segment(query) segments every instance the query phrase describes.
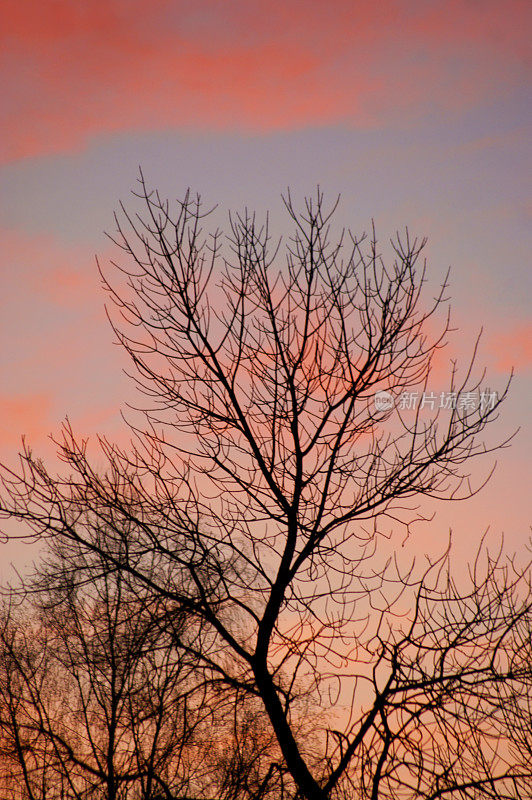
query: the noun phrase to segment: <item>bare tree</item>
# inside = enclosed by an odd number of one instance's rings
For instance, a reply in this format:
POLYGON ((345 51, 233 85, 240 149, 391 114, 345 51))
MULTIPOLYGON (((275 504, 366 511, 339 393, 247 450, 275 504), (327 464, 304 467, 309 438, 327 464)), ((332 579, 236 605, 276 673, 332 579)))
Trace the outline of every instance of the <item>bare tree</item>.
MULTIPOLYGON (((108 569, 96 553, 84 552, 70 542, 52 543, 53 550, 22 597, 19 590, 4 610, 0 634, 0 789, 24 800, 79 800, 89 797, 149 800, 239 800, 250 796, 242 784, 253 787, 253 797, 266 797, 273 781, 266 781, 262 795, 249 772, 264 760, 264 751, 272 754, 271 737, 260 736, 260 722, 256 713, 247 715, 246 724, 263 752, 244 752, 234 737, 235 704, 205 681, 193 653, 198 648, 206 658, 212 648, 199 625, 188 618, 181 609, 127 581, 127 573, 108 569), (186 650, 176 644, 186 640, 186 650)), ((245 713, 238 703, 238 714, 245 713)))
POLYGON ((451 575, 451 563, 448 553, 429 567, 417 585, 412 609, 400 622, 390 625, 389 606, 378 613, 379 628, 374 637, 359 649, 362 662, 371 665, 371 672, 359 670, 355 680, 359 689, 368 682, 372 701, 353 722, 347 734, 331 733, 330 786, 344 763, 352 760, 344 775, 349 797, 386 798, 523 798, 532 789, 530 700, 532 684, 532 593, 530 565, 521 569, 512 561, 480 549, 467 585, 457 586, 451 575), (338 744, 343 755, 337 765, 338 744))
MULTIPOLYGON (((140 181, 144 213, 135 216, 122 209, 114 239, 127 258, 104 283, 116 307, 113 328, 136 368, 135 378, 146 399, 143 422, 129 421, 135 437, 128 452, 101 440, 109 471, 102 476, 92 466, 85 447, 66 426, 58 448, 70 471, 68 477, 53 476, 26 448, 20 473, 4 469, 3 513, 29 524, 38 536, 57 536, 98 554, 106 565, 203 624, 214 645, 207 653, 182 641, 213 685, 233 690, 236 697, 259 698, 283 756, 265 771, 267 780, 285 770, 293 784, 283 783, 285 796, 319 800, 358 792, 361 797, 510 797, 531 776, 511 745, 491 761, 488 752, 493 730, 509 733, 502 695, 515 690, 513 717, 525 720, 528 708, 521 701, 530 676, 529 665, 512 669, 512 643, 523 642, 522 626, 529 623, 529 594, 519 606, 510 586, 491 569, 463 595, 449 581, 429 587, 433 569, 417 582, 413 571, 379 557, 379 534, 396 525, 408 533, 420 514, 419 498, 465 498, 479 489, 470 483, 469 461, 490 451, 481 437, 507 392, 490 403, 458 403, 434 416, 402 409, 398 400, 405 391, 426 390, 435 353, 445 345, 449 317, 434 336, 432 317, 445 300, 446 280, 426 307, 423 242, 406 235, 393 240, 392 260, 386 264, 374 235, 368 240, 345 231, 333 238, 334 207, 327 212, 321 193, 298 214, 289 195, 284 202, 293 227, 283 262, 267 226, 247 212, 230 218, 230 236, 203 233, 204 216, 199 199, 187 194, 175 211, 140 181), (97 517, 106 535, 97 539, 87 525, 87 512, 97 517), (398 612, 411 603, 409 626, 398 612), (498 707, 493 728, 488 709, 498 707)), ((451 396, 482 391, 483 374, 475 377, 474 356, 462 374, 454 365, 448 382, 451 396)))

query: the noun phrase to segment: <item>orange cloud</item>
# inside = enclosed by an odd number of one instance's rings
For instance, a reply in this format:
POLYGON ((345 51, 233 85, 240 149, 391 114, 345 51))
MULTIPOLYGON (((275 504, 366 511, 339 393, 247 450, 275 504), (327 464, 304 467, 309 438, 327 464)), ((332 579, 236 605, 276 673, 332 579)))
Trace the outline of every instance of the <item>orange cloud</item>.
POLYGON ((496 367, 502 371, 507 373, 513 368, 518 372, 524 371, 528 369, 532 366, 532 322, 522 322, 515 325, 492 341, 491 348, 496 358, 496 367))
MULTIPOLYGON (((57 459, 57 446, 51 437, 57 441, 61 441, 61 426, 65 419, 58 416, 54 409, 57 404, 52 394, 40 393, 21 393, 12 396, 0 395, 0 461, 8 466, 14 466, 18 461, 18 454, 22 449, 22 437, 36 456, 44 458, 48 464, 60 465, 57 459)), ((85 438, 90 455, 98 466, 103 468, 105 463, 98 442, 98 435, 106 437, 112 442, 126 448, 130 447, 131 433, 120 416, 120 408, 118 403, 111 403, 106 405, 102 404, 90 410, 79 409, 77 413, 68 416, 78 442, 85 438)))
POLYGON ((337 123, 367 125, 381 121, 389 114, 407 114, 429 102, 446 107, 460 106, 519 78, 521 65, 527 54, 526 19, 530 7, 521 0, 484 0, 481 15, 476 4, 461 0, 430 3, 395 0, 375 4, 338 0, 331 4, 316 2, 236 0, 222 4, 212 0, 192 4, 186 0, 93 0, 89 3, 73 3, 68 0, 5 0, 1 67, 4 71, 3 136, 5 160, 81 147, 88 138, 99 134, 134 129, 190 128, 272 130, 337 123))

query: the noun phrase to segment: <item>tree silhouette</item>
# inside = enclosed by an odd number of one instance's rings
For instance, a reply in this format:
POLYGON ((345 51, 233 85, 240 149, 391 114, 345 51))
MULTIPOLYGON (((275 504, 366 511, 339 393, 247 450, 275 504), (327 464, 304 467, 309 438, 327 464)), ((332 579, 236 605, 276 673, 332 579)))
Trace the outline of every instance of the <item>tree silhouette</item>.
POLYGON ((284 780, 276 795, 321 800, 336 797, 516 797, 530 779, 530 768, 516 743, 530 721, 525 697, 530 686, 530 600, 528 576, 497 557, 472 573, 471 585, 461 591, 449 577, 446 557, 430 565, 421 578, 398 560, 387 562, 377 549, 381 535, 398 526, 407 536, 414 522, 421 519, 420 498, 463 499, 479 489, 470 482, 469 461, 490 451, 481 434, 495 416, 507 390, 488 402, 473 360, 462 373, 452 365, 448 396, 468 399, 432 415, 401 407, 405 392, 426 391, 435 356, 445 344, 449 317, 434 335, 434 314, 445 301, 446 280, 426 307, 423 244, 406 233, 392 242, 391 260, 385 259, 376 240, 333 231, 335 205, 327 211, 321 192, 298 213, 289 194, 284 204, 293 228, 281 263, 280 244, 272 241, 269 226, 248 212, 230 217, 230 235, 202 232, 206 217, 199 199, 187 194, 174 210, 141 180, 138 194, 145 210, 135 216, 122 207, 114 240, 126 257, 103 282, 115 306, 112 327, 135 367, 135 379, 144 396, 143 417, 129 420, 134 439, 127 450, 100 439, 108 467, 104 474, 93 467, 85 446, 66 425, 58 445, 70 474, 55 477, 25 448, 19 473, 4 468, 4 514, 24 521, 38 536, 53 536, 99 556, 106 569, 185 614, 204 630, 209 648, 198 647, 175 634, 174 644, 195 661, 204 681, 232 694, 235 705, 258 697, 283 758, 261 763, 266 787, 274 775, 284 780), (482 402, 470 404, 474 392, 482 402))
POLYGON ((234 739, 234 703, 204 680, 193 651, 199 648, 205 658, 211 647, 200 626, 168 601, 130 585, 122 571, 109 571, 97 554, 82 552, 67 541, 53 544, 53 550, 22 596, 19 591, 4 610, 0 632, 0 789, 30 800, 97 797, 175 800, 179 798, 231 800, 238 798, 271 796, 273 778, 257 777, 257 768, 274 749, 250 703, 236 704, 241 726, 255 746, 253 750, 234 739), (175 645, 186 639, 187 650, 175 645))

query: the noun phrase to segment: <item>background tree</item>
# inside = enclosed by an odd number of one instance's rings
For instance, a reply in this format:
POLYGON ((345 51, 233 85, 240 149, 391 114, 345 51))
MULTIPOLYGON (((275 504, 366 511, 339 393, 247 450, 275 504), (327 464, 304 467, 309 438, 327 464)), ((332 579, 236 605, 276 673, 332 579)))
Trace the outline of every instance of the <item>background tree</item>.
MULTIPOLYGON (((52 475, 25 449, 20 474, 4 469, 4 513, 28 523, 38 535, 54 535, 98 554, 106 566, 180 609, 209 632, 214 649, 206 652, 179 641, 214 685, 233 690, 235 697, 259 698, 284 759, 282 769, 274 759, 265 775, 287 770, 294 784, 293 797, 322 800, 357 790, 364 797, 477 797, 515 790, 531 776, 509 745, 506 761, 490 760, 485 749, 492 736, 487 709, 495 702, 496 686, 513 686, 514 668, 497 660, 523 638, 521 626, 529 619, 529 595, 517 606, 511 587, 490 570, 462 596, 452 582, 427 586, 432 570, 416 584, 413 571, 385 563, 377 549, 379 533, 391 525, 409 529, 422 516, 413 504, 423 497, 453 499, 473 494, 467 461, 490 450, 480 437, 506 393, 492 403, 460 404, 432 417, 374 403, 377 391, 396 402, 404 391, 427 388, 435 353, 444 345, 449 322, 433 337, 431 318, 445 298, 446 280, 428 307, 424 306, 425 267, 421 257, 424 243, 406 235, 392 241, 392 261, 384 261, 376 240, 331 231, 335 206, 327 212, 321 193, 298 214, 289 195, 284 204, 294 227, 283 264, 266 224, 247 212, 230 218, 230 236, 203 233, 204 216, 199 199, 187 195, 174 211, 140 179, 143 214, 118 216, 115 240, 128 259, 116 267, 117 284, 103 279, 117 309, 113 328, 136 368, 136 381, 148 400, 143 423, 130 422, 135 438, 128 452, 101 440, 109 471, 103 476, 92 467, 85 448, 67 426, 58 447, 71 472, 67 478, 52 475), (315 737, 308 735, 311 701, 329 710, 344 705, 350 691, 352 711, 343 721, 324 715, 315 737), (95 514, 106 535, 98 538, 85 519, 95 514), (474 771, 468 787, 460 762, 474 771), (410 626, 400 615, 411 602, 410 626), (463 730, 455 720, 466 713, 463 730)), ((462 375, 453 367, 448 390, 457 394, 482 389, 472 361, 462 375)), ((527 711, 519 699, 530 675, 523 665, 515 683, 517 716, 527 711)), ((499 734, 508 735, 504 714, 498 705, 499 734)))
POLYGON ((234 739, 234 704, 204 680, 193 651, 198 648, 206 658, 211 648, 200 627, 178 608, 137 585, 133 592, 125 572, 108 570, 97 554, 82 551, 70 542, 53 543, 53 550, 25 595, 5 607, 0 634, 0 788, 14 798, 37 800, 81 800, 88 797, 182 800, 232 800, 249 797, 267 797, 274 781, 257 776, 265 751, 272 755, 271 738, 263 735, 260 720, 251 707, 238 708, 256 747, 255 753, 234 739), (177 642, 187 641, 186 652, 177 642), (257 780, 265 785, 260 792, 257 780))

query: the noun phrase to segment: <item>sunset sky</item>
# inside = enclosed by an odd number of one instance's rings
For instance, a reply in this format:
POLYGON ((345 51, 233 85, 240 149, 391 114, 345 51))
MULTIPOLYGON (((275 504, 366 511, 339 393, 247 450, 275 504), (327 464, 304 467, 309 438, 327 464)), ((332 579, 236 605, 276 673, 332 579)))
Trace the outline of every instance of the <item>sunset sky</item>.
MULTIPOLYGON (((466 550, 490 526, 495 536, 504 531, 508 548, 521 551, 530 533, 530 491, 532 326, 530 320, 530 51, 532 6, 524 0, 406 0, 312 2, 235 0, 3 0, 1 12, 0 196, 1 256, 0 293, 0 458, 13 462, 24 433, 36 452, 51 453, 48 437, 67 415, 78 433, 124 438, 120 407, 133 393, 122 369, 126 364, 106 320, 94 256, 105 262, 114 253, 103 231, 113 231, 113 211, 134 187, 140 164, 148 182, 169 197, 181 197, 189 186, 223 211, 248 206, 262 212, 271 207, 282 224, 280 194, 290 186, 296 199, 313 192, 318 183, 330 199, 341 193, 339 220, 359 232, 374 223, 383 242, 403 228, 428 237, 429 274, 435 285, 450 265, 454 334, 447 355, 468 358, 480 327, 484 328, 478 364, 488 367, 486 385, 501 390, 513 365, 517 374, 502 417, 486 438, 493 442, 522 427, 512 447, 499 453, 497 473, 483 493, 465 504, 438 506, 435 521, 418 532, 421 551, 453 529, 457 548, 466 550)), ((11 545, 0 547, 0 561, 22 564, 34 551, 11 545)), ((472 464, 472 476, 480 481, 492 462, 472 464)))

